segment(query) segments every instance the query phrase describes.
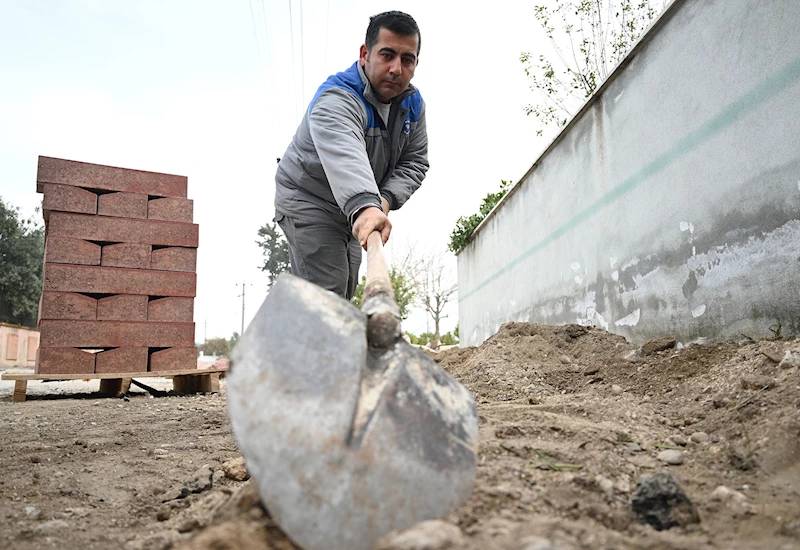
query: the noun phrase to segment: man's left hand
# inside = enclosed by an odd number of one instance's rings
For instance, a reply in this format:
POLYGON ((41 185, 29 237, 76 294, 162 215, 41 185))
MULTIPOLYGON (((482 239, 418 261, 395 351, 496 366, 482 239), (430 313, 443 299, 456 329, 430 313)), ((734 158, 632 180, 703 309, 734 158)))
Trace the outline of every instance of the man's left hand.
MULTIPOLYGON (((384 208, 389 206, 387 202, 382 209, 373 206, 367 207, 360 211, 353 226, 353 236, 358 239, 362 247, 366 250, 368 236, 374 231, 380 231, 382 236, 383 245, 388 241, 391 231, 392 225, 388 217, 384 212, 384 208)), ((381 202, 385 202, 384 198, 381 202)))

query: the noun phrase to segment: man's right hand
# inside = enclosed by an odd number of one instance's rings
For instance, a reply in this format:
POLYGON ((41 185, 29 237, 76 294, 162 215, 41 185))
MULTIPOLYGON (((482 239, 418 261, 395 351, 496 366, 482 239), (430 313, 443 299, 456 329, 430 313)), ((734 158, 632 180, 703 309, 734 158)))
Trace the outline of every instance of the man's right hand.
POLYGON ((366 250, 368 236, 374 231, 381 231, 383 244, 386 244, 390 236, 392 225, 389 219, 381 208, 370 206, 360 211, 353 226, 353 236, 358 239, 362 247, 366 250))

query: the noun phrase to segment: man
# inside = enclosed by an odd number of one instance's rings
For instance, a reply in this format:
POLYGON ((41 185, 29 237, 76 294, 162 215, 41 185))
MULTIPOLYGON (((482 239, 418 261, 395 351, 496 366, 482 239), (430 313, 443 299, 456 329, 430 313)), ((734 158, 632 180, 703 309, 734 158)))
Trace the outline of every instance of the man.
POLYGON ((358 62, 345 71, 331 76, 318 89, 290 145, 278 164, 275 201, 276 219, 288 240, 292 273, 349 299, 353 296, 358 280, 361 252, 371 231, 380 231, 385 245, 391 233, 390 210, 399 209, 420 186, 428 169, 425 105, 418 90, 409 84, 417 67, 421 41, 419 29, 413 18, 403 12, 391 11, 371 17, 358 62))

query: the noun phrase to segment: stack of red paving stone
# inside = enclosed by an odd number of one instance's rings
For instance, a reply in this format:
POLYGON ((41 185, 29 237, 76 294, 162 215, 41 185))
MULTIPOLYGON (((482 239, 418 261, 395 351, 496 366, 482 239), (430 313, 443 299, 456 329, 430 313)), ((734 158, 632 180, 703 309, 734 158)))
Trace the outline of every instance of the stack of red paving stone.
POLYGON ((40 374, 123 373, 178 371, 197 368, 193 315, 196 286, 196 258, 198 242, 198 225, 193 224, 193 202, 187 199, 187 177, 105 166, 39 156, 37 191, 44 194, 43 207, 45 222, 45 259, 39 317, 40 339, 36 370, 40 374))

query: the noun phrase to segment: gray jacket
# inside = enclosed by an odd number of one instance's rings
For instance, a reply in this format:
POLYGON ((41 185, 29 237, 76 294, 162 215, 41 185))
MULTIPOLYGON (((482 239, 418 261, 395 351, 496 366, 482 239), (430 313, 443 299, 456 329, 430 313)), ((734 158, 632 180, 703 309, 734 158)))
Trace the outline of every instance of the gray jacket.
POLYGON ((357 62, 347 70, 330 77, 320 87, 312 100, 294 137, 278 165, 276 176, 275 209, 279 216, 325 218, 352 225, 355 212, 369 205, 381 206, 380 196, 385 197, 392 209, 399 209, 420 186, 428 169, 425 105, 418 90, 412 86, 392 100, 388 126, 384 124, 373 105, 378 103, 361 66, 357 62))

